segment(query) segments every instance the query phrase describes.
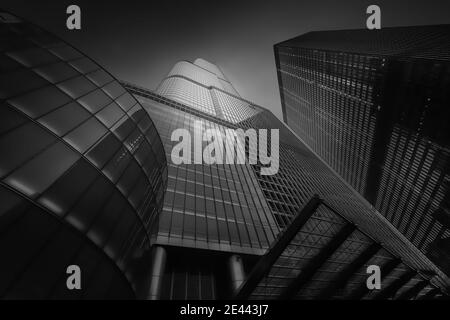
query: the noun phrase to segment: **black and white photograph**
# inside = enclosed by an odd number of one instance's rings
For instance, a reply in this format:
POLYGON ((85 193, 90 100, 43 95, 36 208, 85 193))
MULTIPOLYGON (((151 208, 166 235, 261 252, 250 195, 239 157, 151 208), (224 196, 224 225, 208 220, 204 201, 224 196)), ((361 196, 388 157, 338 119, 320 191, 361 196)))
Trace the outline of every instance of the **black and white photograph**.
POLYGON ((362 300, 416 300, 448 304, 450 292, 450 1, 299 0, 295 1, 204 1, 0 0, 0 300, 147 300, 149 310, 165 305, 168 319, 276 319, 279 308, 295 309, 313 303, 316 309, 362 300))

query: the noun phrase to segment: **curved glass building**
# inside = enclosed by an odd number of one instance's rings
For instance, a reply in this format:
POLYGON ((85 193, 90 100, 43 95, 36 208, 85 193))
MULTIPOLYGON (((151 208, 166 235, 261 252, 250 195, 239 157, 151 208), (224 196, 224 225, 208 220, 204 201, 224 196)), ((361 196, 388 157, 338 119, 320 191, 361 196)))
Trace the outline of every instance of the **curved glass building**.
POLYGON ((167 164, 162 143, 151 119, 138 102, 111 75, 82 53, 50 34, 7 13, 0 13, 0 251, 2 262, 0 266, 0 298, 135 298, 139 289, 142 257, 150 247, 153 228, 157 223, 167 180, 167 164), (81 268, 81 290, 68 290, 66 283, 68 277, 67 268, 72 264, 81 268))

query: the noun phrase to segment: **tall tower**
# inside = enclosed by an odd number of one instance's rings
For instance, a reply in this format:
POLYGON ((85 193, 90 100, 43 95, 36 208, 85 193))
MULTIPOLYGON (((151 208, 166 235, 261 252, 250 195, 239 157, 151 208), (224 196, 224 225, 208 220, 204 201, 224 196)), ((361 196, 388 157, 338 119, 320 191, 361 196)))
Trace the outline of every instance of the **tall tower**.
POLYGON ((446 272, 450 274, 449 238, 450 234, 450 131, 448 125, 450 121, 450 26, 446 25, 386 28, 379 30, 354 30, 311 32, 275 45, 275 53, 284 120, 299 136, 311 148, 359 192, 407 238, 446 272))
MULTIPOLYGON (((356 191, 269 111, 240 97, 218 67, 200 58, 193 62, 182 61, 176 64, 154 92, 136 85, 124 83, 152 118, 163 141, 168 161, 168 186, 153 246, 156 259, 152 271, 152 284, 149 298, 178 299, 206 299, 231 297, 269 299, 301 299, 414 298, 431 296, 437 293, 434 285, 445 291, 449 279, 394 228, 356 191), (272 175, 261 175, 262 164, 174 164, 170 157, 173 147, 180 142, 171 140, 172 134, 176 129, 186 129, 194 136, 199 128, 214 128, 223 133, 229 129, 279 129, 279 171, 272 175), (382 290, 368 291, 366 285, 366 268, 370 265, 379 265, 384 275, 382 290)), ((195 157, 195 148, 191 147, 191 159, 195 157)))

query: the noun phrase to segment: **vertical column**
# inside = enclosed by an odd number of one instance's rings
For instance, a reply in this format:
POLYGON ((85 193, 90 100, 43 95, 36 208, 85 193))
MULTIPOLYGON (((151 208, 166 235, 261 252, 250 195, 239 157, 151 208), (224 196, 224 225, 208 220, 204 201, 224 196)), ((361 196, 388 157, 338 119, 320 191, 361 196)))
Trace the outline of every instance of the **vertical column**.
POLYGON ((161 298, 162 285, 166 263, 167 254, 165 249, 160 246, 156 246, 152 248, 151 261, 151 265, 149 277, 149 289, 146 295, 146 300, 157 300, 161 298))
POLYGON ((243 262, 242 258, 238 255, 232 255, 228 260, 228 270, 230 275, 231 283, 231 289, 233 293, 237 291, 237 290, 241 285, 245 279, 245 274, 243 262))

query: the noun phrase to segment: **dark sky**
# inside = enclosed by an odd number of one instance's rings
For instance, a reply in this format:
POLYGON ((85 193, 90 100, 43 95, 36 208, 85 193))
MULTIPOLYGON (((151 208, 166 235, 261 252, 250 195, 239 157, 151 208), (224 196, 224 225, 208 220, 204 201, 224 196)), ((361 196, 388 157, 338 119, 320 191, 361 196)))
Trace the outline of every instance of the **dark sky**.
POLYGON ((125 1, 63 0, 46 1, 32 0, 1 0, 0 6, 55 33, 97 61, 117 77, 154 90, 161 79, 165 76, 176 61, 183 60, 193 61, 197 56, 218 64, 242 96, 273 111, 280 118, 281 112, 273 52, 273 44, 313 30, 365 28, 367 5, 378 4, 382 11, 382 27, 393 26, 450 23, 450 0, 432 0, 422 1, 392 0, 386 1, 348 0, 245 1, 223 1, 217 0, 201 1, 189 0, 171 1, 129 0, 125 1), (70 31, 66 29, 66 7, 71 4, 80 5, 82 12, 82 31, 70 31))

